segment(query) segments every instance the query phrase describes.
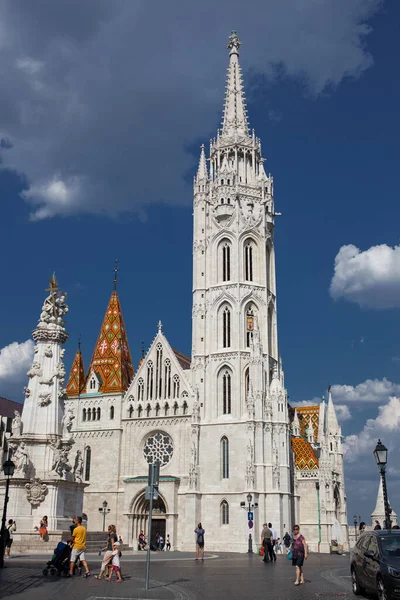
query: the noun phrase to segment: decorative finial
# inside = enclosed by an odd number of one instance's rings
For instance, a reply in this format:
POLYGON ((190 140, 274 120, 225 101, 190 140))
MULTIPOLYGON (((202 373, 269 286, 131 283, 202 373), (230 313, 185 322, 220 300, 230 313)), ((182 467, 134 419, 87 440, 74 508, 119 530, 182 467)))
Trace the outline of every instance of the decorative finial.
POLYGON ((143 360, 145 357, 144 342, 143 340, 141 343, 141 356, 143 360))
POLYGON ((79 334, 78 341, 78 350, 80 353, 81 349, 81 334, 79 334))
POLYGON ((117 287, 117 275, 119 271, 118 262, 119 262, 118 259, 115 259, 115 266, 113 271, 114 273, 114 291, 116 291, 117 287))
POLYGON ((230 54, 239 54, 239 49, 241 45, 241 41, 238 37, 236 30, 232 30, 227 47, 227 48, 231 50, 230 54))
POLYGON ((57 318, 57 312, 56 308, 55 295, 58 289, 58 284, 56 279, 55 272, 54 271, 49 281, 49 286, 50 287, 45 290, 46 291, 50 292, 51 299, 53 307, 53 316, 57 318))
POLYGON ((158 325, 158 330, 161 334, 162 332, 162 324, 161 320, 159 320, 158 325))
POLYGON ((328 388, 328 393, 332 392, 331 391, 331 385, 329 385, 328 388))

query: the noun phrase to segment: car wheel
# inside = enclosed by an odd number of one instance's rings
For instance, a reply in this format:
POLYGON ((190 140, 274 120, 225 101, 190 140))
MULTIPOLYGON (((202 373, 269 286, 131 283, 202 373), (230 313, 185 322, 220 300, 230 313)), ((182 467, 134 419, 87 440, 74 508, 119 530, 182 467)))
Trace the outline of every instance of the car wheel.
POLYGON ((389 600, 389 597, 386 591, 385 585, 383 579, 380 577, 378 577, 377 584, 378 599, 381 600, 389 600))
POLYGON ((353 566, 351 570, 352 587, 353 593, 356 595, 361 595, 363 590, 362 589, 359 584, 358 581, 357 575, 355 570, 353 566))

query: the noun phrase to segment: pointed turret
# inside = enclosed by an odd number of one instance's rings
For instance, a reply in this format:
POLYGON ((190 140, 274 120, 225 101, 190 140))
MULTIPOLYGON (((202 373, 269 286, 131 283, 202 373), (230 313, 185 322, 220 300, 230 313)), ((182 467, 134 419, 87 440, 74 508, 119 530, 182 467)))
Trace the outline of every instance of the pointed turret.
MULTIPOLYGON (((126 391, 134 375, 128 341, 122 314, 119 297, 115 288, 114 289, 107 308, 91 361, 87 378, 86 384, 94 371, 100 384, 99 389, 100 393, 116 393, 126 391)), ((90 388, 85 390, 90 393, 90 388)))
POLYGON ((323 395, 319 407, 319 420, 318 418, 319 425, 318 432, 317 441, 321 444, 325 434, 325 416, 326 408, 325 399, 323 395))
POLYGON ((199 162, 198 170, 196 176, 196 183, 200 182, 201 181, 208 181, 207 162, 206 164, 205 147, 203 143, 201 147, 201 152, 199 162))
POLYGON ((68 397, 78 396, 84 388, 85 382, 85 377, 83 359, 79 342, 79 346, 74 359, 67 384, 66 391, 68 397))
POLYGON ((314 444, 314 430, 312 422, 312 418, 310 417, 309 423, 307 431, 307 437, 308 441, 310 444, 314 444))
POLYGON ((328 401, 326 413, 326 432, 332 434, 337 433, 340 429, 337 418, 336 413, 332 399, 331 386, 329 386, 328 391, 328 401))
POLYGON ((292 432, 294 437, 299 437, 300 435, 300 424, 297 410, 295 410, 294 416, 292 424, 292 432))
MULTIPOLYGON (((381 477, 380 480, 377 497, 376 505, 374 510, 372 514, 371 513, 372 524, 374 527, 376 519, 380 524, 384 528, 385 518, 385 510, 382 479, 381 477)), ((390 517, 392 526, 397 524, 397 514, 392 510, 390 517)))
POLYGON ((238 60, 239 56, 239 50, 241 43, 237 35, 236 31, 232 31, 227 48, 230 49, 230 56, 229 65, 227 71, 227 79, 222 127, 222 136, 229 135, 235 132, 241 135, 249 136, 249 129, 245 99, 242 81, 242 75, 240 65, 238 60))

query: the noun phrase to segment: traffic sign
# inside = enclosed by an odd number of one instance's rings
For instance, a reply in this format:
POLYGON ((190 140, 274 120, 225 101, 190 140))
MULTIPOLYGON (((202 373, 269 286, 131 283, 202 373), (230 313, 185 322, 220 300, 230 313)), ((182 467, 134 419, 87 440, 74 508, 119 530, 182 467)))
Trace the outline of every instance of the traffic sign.
POLYGON ((253 527, 253 520, 249 520, 248 523, 249 530, 250 529, 254 528, 253 527))
POLYGON ((253 512, 251 511, 249 511, 248 514, 248 520, 251 520, 251 522, 254 518, 253 512))

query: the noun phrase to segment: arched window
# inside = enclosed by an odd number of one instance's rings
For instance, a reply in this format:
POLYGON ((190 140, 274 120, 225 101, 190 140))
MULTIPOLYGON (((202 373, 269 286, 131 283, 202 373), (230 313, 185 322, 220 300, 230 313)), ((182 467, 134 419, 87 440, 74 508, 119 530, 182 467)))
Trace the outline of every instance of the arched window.
POLYGON ((164 412, 165 416, 168 416, 169 412, 169 404, 167 403, 165 403, 164 408, 164 412))
POLYGON ((223 320, 222 327, 223 347, 226 348, 231 346, 231 313, 228 307, 226 306, 223 311, 222 320, 223 320))
POLYGON ((173 406, 173 411, 174 415, 177 415, 178 411, 178 407, 179 409, 177 402, 175 402, 173 406))
POLYGON ((221 440, 221 479, 225 479, 229 478, 229 443, 228 438, 224 436, 221 440))
POLYGON ((115 411, 113 404, 110 408, 110 420, 113 420, 114 419, 115 411))
POLYGON ((86 421, 87 417, 87 412, 85 407, 82 412, 82 421, 86 421))
POLYGON ((186 415, 187 414, 188 406, 186 400, 183 404, 182 408, 183 410, 183 415, 186 415))
POLYGON ((146 407, 146 416, 148 417, 150 416, 151 408, 149 404, 146 407))
POLYGON ((138 416, 139 418, 143 415, 142 414, 143 409, 141 405, 139 405, 137 411, 138 409, 138 416))
POLYGON ((250 306, 246 312, 246 321, 245 325, 246 331, 246 347, 250 347, 250 340, 252 339, 253 335, 255 321, 254 314, 252 306, 250 306))
POLYGON ((230 257, 231 251, 230 245, 227 241, 222 244, 222 281, 230 281, 231 277, 231 255, 230 257))
POLYGON ((164 388, 164 398, 170 398, 171 396, 171 366, 170 359, 166 359, 165 361, 165 365, 164 388))
POLYGON ((250 384, 250 376, 249 367, 247 367, 245 371, 245 399, 247 400, 249 394, 250 384))
POLYGON ((231 414, 231 392, 232 388, 231 375, 227 369, 222 376, 222 410, 223 414, 231 414))
POLYGON ((155 398, 162 398, 162 357, 163 353, 162 344, 158 343, 156 347, 157 351, 156 358, 156 387, 155 392, 156 390, 155 398))
POLYGON ((180 382, 179 377, 178 375, 174 375, 173 380, 173 398, 179 398, 180 392, 180 382))
POLYGON ((90 479, 91 456, 91 449, 88 445, 85 450, 85 481, 89 481, 90 479))
POLYGON ((92 412, 90 407, 87 411, 87 420, 90 421, 92 420, 92 412))
POLYGON ((245 280, 248 281, 253 281, 253 245, 250 241, 245 244, 244 251, 244 262, 245 270, 244 268, 245 280))
POLYGON ((101 416, 101 409, 99 406, 97 409, 97 420, 100 420, 101 416))
POLYGON ((155 409, 155 415, 158 416, 159 416, 160 412, 160 406, 157 402, 155 409))
POLYGON ((147 388, 146 399, 153 399, 153 365, 152 361, 149 361, 147 367, 147 388))
POLYGON ((129 418, 132 418, 133 417, 134 409, 132 405, 130 405, 128 413, 129 414, 129 418))
POLYGON ((224 204, 224 198, 221 198, 220 203, 223 204, 224 204))
POLYGON ((229 523, 229 505, 227 501, 225 500, 224 499, 221 503, 220 507, 221 519, 221 525, 228 525, 229 523))
POLYGON ((144 399, 144 383, 143 378, 139 378, 137 385, 137 389, 138 401, 143 401, 144 399))

